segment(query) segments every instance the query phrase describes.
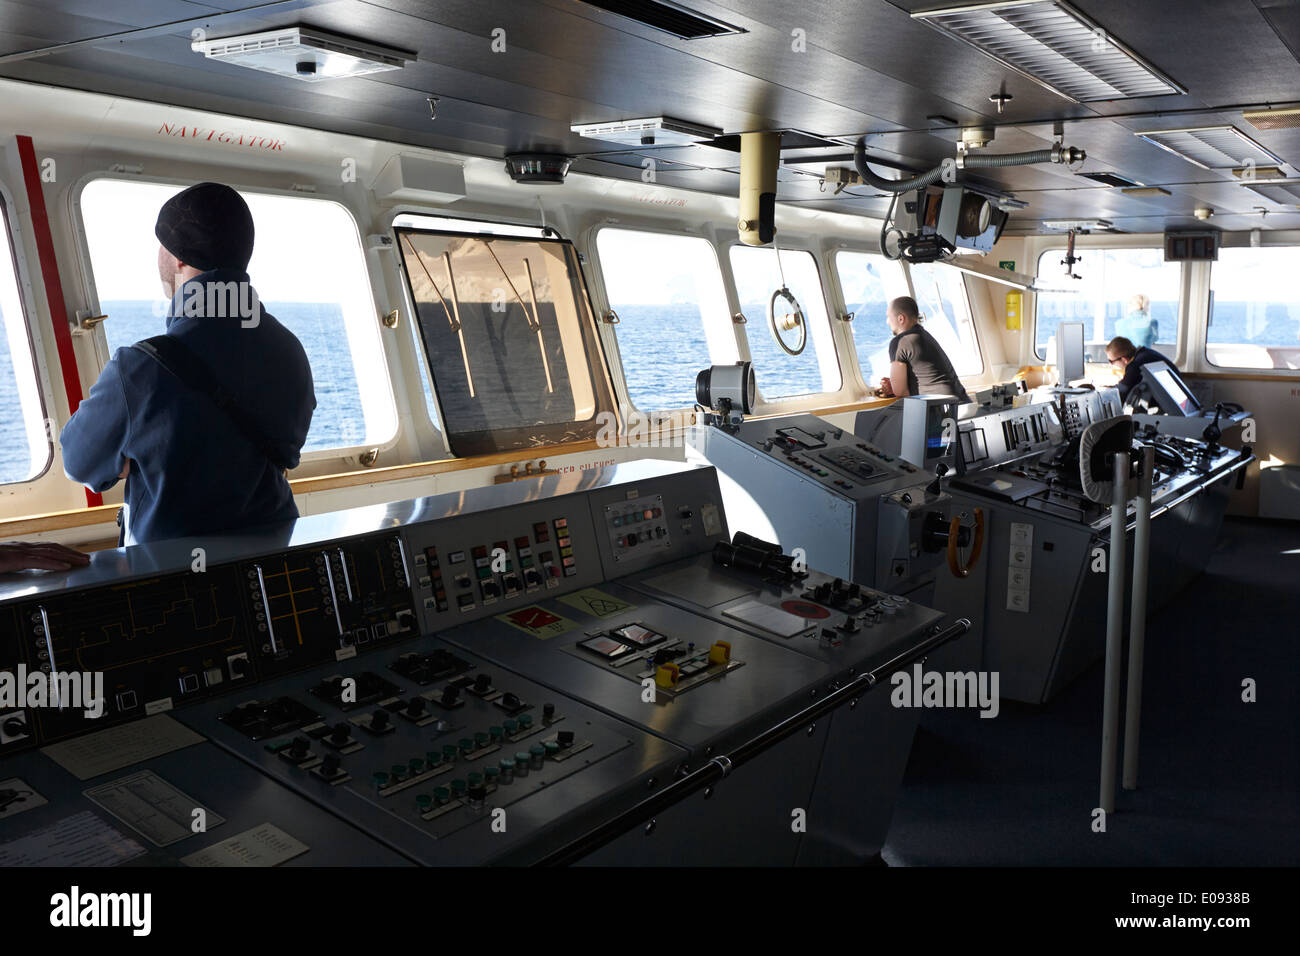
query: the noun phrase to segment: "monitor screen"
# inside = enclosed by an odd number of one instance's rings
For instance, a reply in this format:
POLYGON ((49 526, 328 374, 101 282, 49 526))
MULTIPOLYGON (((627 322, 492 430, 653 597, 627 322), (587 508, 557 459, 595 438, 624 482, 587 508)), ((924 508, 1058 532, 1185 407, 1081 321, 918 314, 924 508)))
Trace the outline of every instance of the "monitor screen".
POLYGON ((1059 384, 1064 385, 1085 377, 1085 325, 1080 322, 1061 322, 1056 329, 1056 342, 1057 362, 1059 370, 1059 384))
POLYGON ((1166 362, 1153 362, 1142 367, 1143 377, 1151 391, 1156 402, 1166 414, 1181 414, 1185 416, 1198 416, 1202 407, 1175 371, 1166 362))

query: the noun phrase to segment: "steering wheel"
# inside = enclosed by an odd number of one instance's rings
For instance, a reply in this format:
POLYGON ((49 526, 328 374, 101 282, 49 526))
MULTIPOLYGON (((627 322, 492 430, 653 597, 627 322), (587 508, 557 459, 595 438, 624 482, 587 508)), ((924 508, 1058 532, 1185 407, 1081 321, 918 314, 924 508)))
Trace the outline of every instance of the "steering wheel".
POLYGON ((779 347, 790 356, 797 356, 803 352, 807 343, 807 323, 802 309, 797 299, 785 285, 773 292, 768 308, 769 329, 779 347), (797 347, 793 348, 782 338, 782 331, 789 331, 798 328, 799 334, 797 347), (788 311, 778 318, 776 311, 777 299, 784 299, 792 311, 788 311))
POLYGON ((981 553, 985 534, 985 522, 983 508, 973 508, 975 525, 973 541, 968 559, 963 564, 959 557, 959 539, 963 530, 961 514, 954 514, 950 523, 947 539, 947 560, 950 572, 956 578, 967 578, 976 565, 981 553))

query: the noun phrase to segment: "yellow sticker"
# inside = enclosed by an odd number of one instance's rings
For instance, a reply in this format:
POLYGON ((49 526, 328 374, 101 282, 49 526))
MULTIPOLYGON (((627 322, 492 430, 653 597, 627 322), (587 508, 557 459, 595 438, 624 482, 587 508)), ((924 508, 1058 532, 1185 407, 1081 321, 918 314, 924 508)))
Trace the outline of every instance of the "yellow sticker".
POLYGON ((635 605, 616 598, 595 588, 587 588, 558 598, 558 600, 567 604, 582 612, 598 618, 607 617, 635 607, 635 605))
POLYGON ((498 620, 539 639, 548 639, 578 627, 577 623, 539 606, 534 605, 521 608, 496 616, 498 620))

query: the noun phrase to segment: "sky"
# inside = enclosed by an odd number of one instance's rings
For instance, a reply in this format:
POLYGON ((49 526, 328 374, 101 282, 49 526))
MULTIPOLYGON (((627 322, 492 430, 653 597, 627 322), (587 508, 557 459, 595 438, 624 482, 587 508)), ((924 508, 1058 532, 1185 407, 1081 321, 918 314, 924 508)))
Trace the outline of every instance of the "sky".
MULTIPOLYGON (((361 283, 368 298, 370 294, 356 226, 349 213, 336 203, 303 197, 244 194, 255 220, 255 250, 249 270, 254 287, 263 301, 338 302, 361 283), (350 287, 341 294, 340 284, 350 287)), ((153 231, 160 206, 183 187, 97 178, 85 187, 80 200, 99 300, 152 299, 163 296, 157 272, 158 241, 153 231)))

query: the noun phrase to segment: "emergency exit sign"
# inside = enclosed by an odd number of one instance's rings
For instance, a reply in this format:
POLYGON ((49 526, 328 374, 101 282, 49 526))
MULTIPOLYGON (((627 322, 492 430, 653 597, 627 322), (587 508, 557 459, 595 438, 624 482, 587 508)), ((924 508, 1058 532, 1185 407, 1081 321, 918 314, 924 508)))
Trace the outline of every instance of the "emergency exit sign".
POLYGON ((1001 260, 999 263, 999 268, 1014 272, 1015 270, 1015 260, 1001 260))

